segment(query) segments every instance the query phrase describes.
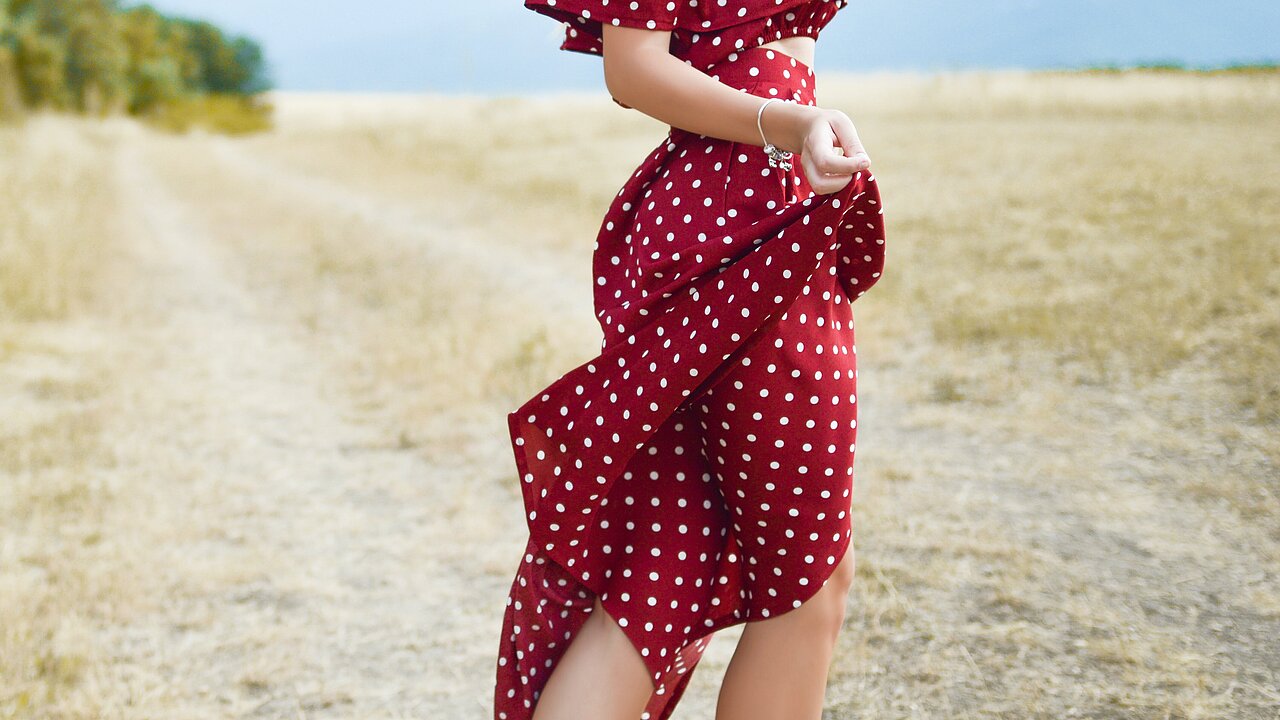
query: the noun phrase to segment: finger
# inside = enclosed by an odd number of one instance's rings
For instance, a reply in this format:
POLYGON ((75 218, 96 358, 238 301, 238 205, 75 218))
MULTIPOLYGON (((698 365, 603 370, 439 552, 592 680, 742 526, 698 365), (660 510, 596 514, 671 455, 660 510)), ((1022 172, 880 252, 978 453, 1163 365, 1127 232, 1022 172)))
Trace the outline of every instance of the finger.
POLYGON ((829 194, 843 188, 854 176, 850 173, 826 174, 809 158, 802 156, 802 164, 810 186, 815 192, 822 195, 829 194))
POLYGON ((862 144, 852 120, 843 114, 835 114, 829 123, 846 157, 851 159, 855 162, 854 170, 864 169, 870 165, 870 158, 862 144))
POLYGON ((819 122, 814 125, 807 137, 803 154, 808 156, 815 169, 823 174, 836 173, 852 173, 858 170, 835 152, 837 137, 829 122, 819 122))
POLYGON ((814 139, 813 159, 818 168, 824 173, 833 174, 852 174, 864 168, 860 163, 860 158, 843 156, 837 151, 845 151, 845 148, 838 144, 839 138, 829 124, 823 124, 827 126, 819 138, 814 139))
POLYGON ((843 175, 849 175, 863 169, 858 158, 845 157, 837 153, 835 148, 830 146, 820 149, 815 153, 814 162, 820 171, 826 174, 843 175))
POLYGON ((812 152, 814 166, 825 175, 850 175, 861 169, 856 159, 844 157, 837 152, 835 147, 827 145, 816 149, 812 152))
POLYGON ((845 175, 843 176, 829 176, 823 181, 813 188, 819 195, 827 195, 838 191, 848 185, 852 180, 853 175, 845 175))

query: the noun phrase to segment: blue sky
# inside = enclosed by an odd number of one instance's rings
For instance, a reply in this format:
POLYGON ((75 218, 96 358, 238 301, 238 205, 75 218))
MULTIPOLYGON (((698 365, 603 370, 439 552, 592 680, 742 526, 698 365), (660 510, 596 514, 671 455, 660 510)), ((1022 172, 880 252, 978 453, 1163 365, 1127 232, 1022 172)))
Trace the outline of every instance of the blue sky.
MULTIPOLYGON (((561 89, 598 90, 602 84, 599 58, 556 50, 563 33, 555 21, 524 8, 520 0, 364 0, 360 3, 293 0, 151 0, 151 4, 165 12, 209 19, 234 32, 248 34, 264 44, 276 85, 284 89, 474 93, 511 93, 561 89)), ((1275 0, 1057 0, 852 0, 826 28, 819 42, 815 68, 849 70, 1073 67, 1083 64, 1174 60, 1196 65, 1215 65, 1243 61, 1280 60, 1280 3, 1275 0)))

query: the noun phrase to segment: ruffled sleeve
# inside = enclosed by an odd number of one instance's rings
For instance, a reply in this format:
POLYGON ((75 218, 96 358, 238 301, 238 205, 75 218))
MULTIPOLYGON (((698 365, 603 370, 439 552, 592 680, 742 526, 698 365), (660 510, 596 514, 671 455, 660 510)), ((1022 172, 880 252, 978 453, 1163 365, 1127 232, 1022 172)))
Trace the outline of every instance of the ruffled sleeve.
MULTIPOLYGON (((565 23, 565 38, 559 49, 597 55, 603 55, 602 26, 606 23, 617 26, 648 29, 658 31, 674 31, 678 25, 678 10, 682 0, 523 0, 526 8, 565 23)), ((631 109, 614 98, 614 102, 624 108, 631 109)))
POLYGON ((686 0, 591 0, 524 0, 525 7, 563 22, 570 23, 570 27, 586 29, 599 38, 601 25, 607 23, 618 26, 642 28, 653 30, 673 30, 677 25, 678 7, 686 0))
POLYGON ((523 0, 526 8, 565 23, 565 39, 559 49, 598 55, 602 55, 602 27, 606 22, 612 25, 661 31, 674 31, 678 25, 678 8, 687 0, 523 0))

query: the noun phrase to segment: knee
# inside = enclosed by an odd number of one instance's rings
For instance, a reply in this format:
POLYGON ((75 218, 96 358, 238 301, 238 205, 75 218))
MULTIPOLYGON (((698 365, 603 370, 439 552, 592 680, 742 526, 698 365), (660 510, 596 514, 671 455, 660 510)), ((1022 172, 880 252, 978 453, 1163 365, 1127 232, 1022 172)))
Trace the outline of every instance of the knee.
POLYGON ((821 637, 833 643, 842 629, 845 620, 848 595, 854 579, 854 564, 852 544, 849 549, 830 574, 823 585, 794 612, 792 630, 816 637, 821 637))
POLYGON ((853 584, 855 575, 854 549, 850 543, 849 549, 838 563, 822 588, 812 599, 816 606, 813 613, 819 626, 833 638, 840 632, 846 619, 848 596, 853 584))
POLYGON ((852 588, 855 578, 855 550, 852 542, 850 542, 843 556, 837 565, 828 581, 842 597, 846 597, 848 593, 852 588))

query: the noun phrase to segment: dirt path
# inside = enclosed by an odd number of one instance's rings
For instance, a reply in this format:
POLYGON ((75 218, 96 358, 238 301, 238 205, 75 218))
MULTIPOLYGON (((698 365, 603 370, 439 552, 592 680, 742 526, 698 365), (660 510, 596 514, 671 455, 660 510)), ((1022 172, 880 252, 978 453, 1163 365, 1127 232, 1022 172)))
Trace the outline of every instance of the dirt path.
POLYGON ((164 312, 159 324, 135 325, 132 343, 159 350, 139 378, 141 401, 129 423, 131 445, 159 450, 148 461, 172 460, 183 506, 198 529, 166 553, 185 568, 172 567, 175 583, 164 613, 118 628, 106 639, 122 681, 136 690, 135 710, 173 716, 299 717, 338 716, 482 717, 489 689, 491 622, 495 600, 491 586, 482 599, 457 559, 467 544, 438 511, 456 504, 450 490, 451 472, 397 447, 375 423, 361 417, 334 390, 332 372, 295 329, 274 323, 257 298, 228 279, 216 236, 160 181, 141 141, 120 157, 120 178, 134 222, 150 303, 164 312))

